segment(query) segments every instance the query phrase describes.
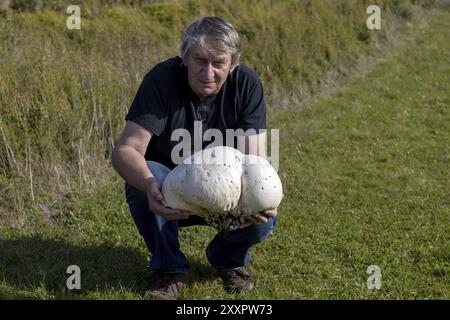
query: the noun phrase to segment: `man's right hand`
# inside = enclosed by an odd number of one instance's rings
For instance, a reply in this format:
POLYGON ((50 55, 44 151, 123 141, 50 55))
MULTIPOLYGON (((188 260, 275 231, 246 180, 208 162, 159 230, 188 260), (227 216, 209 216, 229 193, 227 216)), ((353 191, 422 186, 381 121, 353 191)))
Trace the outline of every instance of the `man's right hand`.
POLYGON ((191 213, 175 209, 170 208, 163 205, 161 201, 163 200, 163 196, 161 192, 161 184, 154 178, 148 179, 146 184, 147 186, 147 195, 150 209, 156 214, 160 215, 168 220, 187 219, 191 213))

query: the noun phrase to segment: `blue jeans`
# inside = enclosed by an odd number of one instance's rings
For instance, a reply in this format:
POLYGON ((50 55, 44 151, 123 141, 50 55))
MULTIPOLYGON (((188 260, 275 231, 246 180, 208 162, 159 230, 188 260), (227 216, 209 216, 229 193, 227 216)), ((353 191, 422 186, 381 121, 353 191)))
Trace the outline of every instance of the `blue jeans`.
MULTIPOLYGON (((147 197, 145 193, 126 184, 125 188, 127 201, 133 218, 138 230, 151 254, 150 270, 155 272, 180 273, 186 272, 191 268, 188 260, 180 249, 178 237, 178 228, 183 226, 204 224, 203 220, 197 216, 192 216, 188 219, 178 220, 168 220, 163 217, 153 213, 149 208, 147 197)), ((246 228, 230 231, 220 231, 209 244, 206 251, 209 262, 216 268, 234 268, 248 265, 250 257, 249 252, 250 247, 266 239, 271 233, 277 222, 276 218, 270 218, 266 224, 254 224, 246 228)), ((154 177, 162 184, 170 169, 159 163, 148 160, 147 164, 154 177)))

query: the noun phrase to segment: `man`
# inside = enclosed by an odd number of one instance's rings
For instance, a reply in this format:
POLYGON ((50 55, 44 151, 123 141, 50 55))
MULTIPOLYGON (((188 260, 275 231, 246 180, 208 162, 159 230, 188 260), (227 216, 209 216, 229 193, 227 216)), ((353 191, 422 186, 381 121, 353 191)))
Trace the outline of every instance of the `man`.
MULTIPOLYGON (((150 294, 161 299, 174 299, 178 297, 190 265, 179 247, 177 227, 204 223, 196 214, 165 207, 162 203, 161 185, 169 171, 176 166, 172 158, 172 151, 179 141, 172 141, 172 132, 177 129, 185 129, 193 134, 196 121, 201 121, 203 130, 214 128, 225 134, 226 129, 253 129, 259 134, 247 138, 249 146, 243 151, 265 156, 265 135, 261 130, 266 128, 266 111, 261 82, 253 71, 239 63, 240 51, 240 38, 232 25, 217 17, 205 17, 194 22, 187 30, 182 41, 181 57, 175 57, 158 64, 146 74, 126 117, 126 124, 112 155, 113 166, 126 182, 126 197, 133 219, 151 254, 150 269, 153 273, 149 285, 150 294)), ((275 225, 277 212, 276 208, 255 214, 248 221, 235 230, 222 229, 205 249, 209 262, 217 269, 227 292, 242 292, 251 290, 253 286, 250 275, 245 267, 248 263, 250 247, 266 239, 275 225)))

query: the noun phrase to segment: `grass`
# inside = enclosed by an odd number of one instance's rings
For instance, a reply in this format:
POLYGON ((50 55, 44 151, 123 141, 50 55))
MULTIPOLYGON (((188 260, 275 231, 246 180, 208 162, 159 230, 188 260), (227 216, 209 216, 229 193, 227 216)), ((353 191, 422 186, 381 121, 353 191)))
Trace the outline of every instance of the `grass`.
POLYGON ((281 176, 287 196, 283 204, 284 220, 266 252, 278 247, 277 253, 283 263, 271 265, 271 273, 275 273, 271 287, 280 288, 280 294, 272 293, 276 298, 341 298, 424 299, 449 297, 450 263, 448 182, 450 123, 448 107, 450 103, 450 67, 448 35, 449 11, 438 13, 430 24, 416 24, 417 36, 401 50, 391 53, 372 72, 343 89, 332 98, 321 102, 302 112, 289 113, 274 120, 272 126, 281 128, 281 176), (377 265, 381 268, 384 282, 381 291, 367 290, 365 282, 368 276, 365 272, 369 265, 377 265), (286 296, 285 288, 293 287, 290 283, 295 283, 294 291, 286 296), (292 243, 298 244, 295 250, 292 243))
MULTIPOLYGON (((203 250, 214 234, 213 228, 197 227, 182 229, 180 239, 182 248, 193 264, 193 278, 182 293, 184 299, 448 299, 450 278, 450 233, 448 192, 450 76, 449 9, 432 11, 428 17, 411 22, 414 33, 403 45, 386 54, 371 72, 347 85, 330 97, 299 111, 289 111, 270 119, 270 128, 280 128, 280 176, 283 182, 285 197, 280 208, 280 222, 272 236, 265 242, 254 248, 250 268, 256 281, 255 291, 238 297, 225 294, 218 279, 206 260, 203 250), (367 290, 367 267, 371 265, 379 265, 383 277, 381 290, 367 290)), ((59 202, 52 199, 43 207, 35 206, 11 218, 14 223, 0 223, 0 297, 34 299, 146 299, 143 286, 147 256, 143 242, 139 237, 124 202, 122 181, 107 167, 96 183, 80 180, 59 202), (67 277, 66 268, 73 264, 79 265, 82 272, 82 290, 68 291, 65 287, 67 277)), ((7 189, 10 180, 2 178, 7 189)))

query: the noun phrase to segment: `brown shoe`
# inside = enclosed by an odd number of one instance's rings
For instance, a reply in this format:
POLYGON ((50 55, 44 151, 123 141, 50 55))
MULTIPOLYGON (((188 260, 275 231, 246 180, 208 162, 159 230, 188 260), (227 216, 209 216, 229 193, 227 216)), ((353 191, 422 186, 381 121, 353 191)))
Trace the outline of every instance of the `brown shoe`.
POLYGON ((223 281, 224 289, 229 293, 236 293, 247 292, 253 289, 253 284, 251 280, 251 274, 243 267, 239 267, 232 269, 219 269, 219 275, 223 281))
POLYGON ((148 280, 147 292, 153 297, 158 300, 176 300, 180 294, 183 285, 186 280, 187 276, 185 273, 168 273, 154 272, 148 280))

